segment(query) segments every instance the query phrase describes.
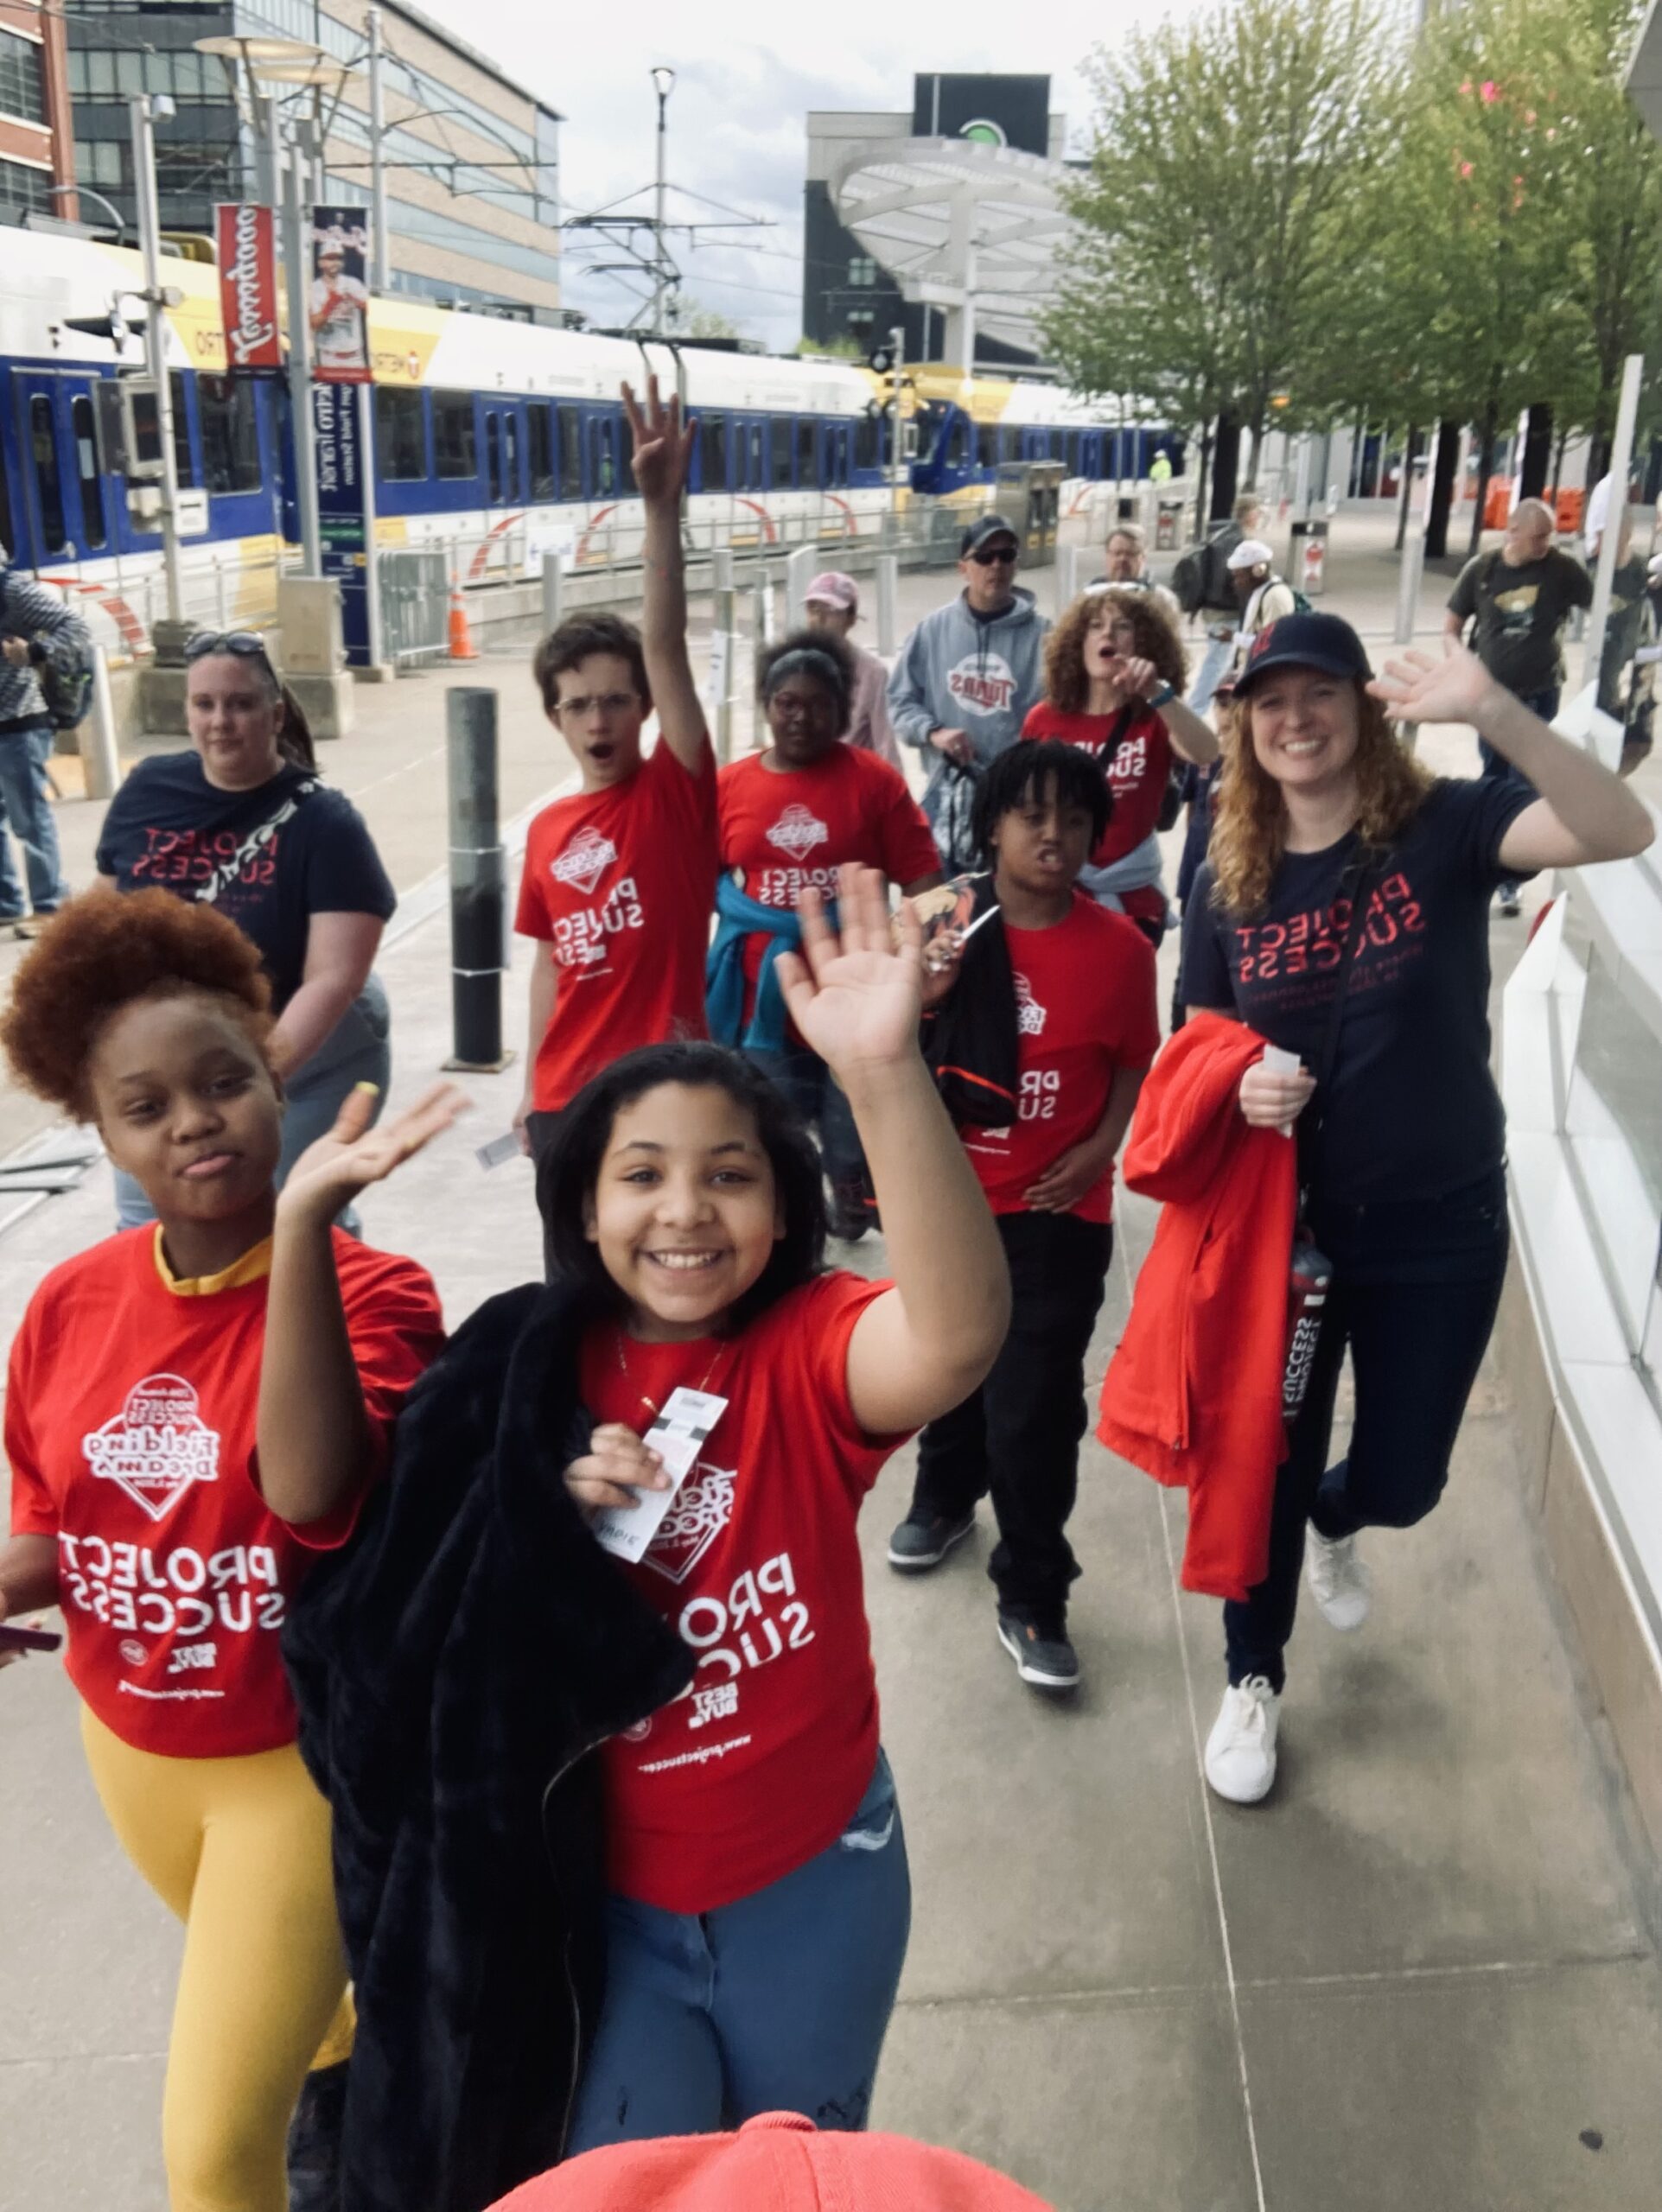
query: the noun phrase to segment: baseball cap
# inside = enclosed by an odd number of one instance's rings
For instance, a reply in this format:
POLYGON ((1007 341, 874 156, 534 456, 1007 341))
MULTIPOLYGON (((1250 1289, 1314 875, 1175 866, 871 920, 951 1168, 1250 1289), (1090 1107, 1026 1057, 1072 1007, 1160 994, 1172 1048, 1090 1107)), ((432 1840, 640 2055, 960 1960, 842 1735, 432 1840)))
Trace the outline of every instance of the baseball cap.
POLYGON ((857 610, 858 591, 854 579, 843 572, 827 571, 816 575, 809 584, 804 594, 804 603, 824 603, 844 611, 857 610))
POLYGON ((1271 547, 1263 541, 1256 538, 1244 538, 1229 555, 1226 564, 1228 570, 1233 572, 1261 566, 1273 566, 1274 556, 1271 547))
POLYGON ((960 538, 959 559, 965 558, 994 537, 1009 537, 1020 551, 1021 536, 1010 523, 1000 514, 993 513, 978 518, 964 531, 960 538))
POLYGON ((1321 613, 1295 613, 1277 619, 1256 634, 1233 690, 1239 698, 1269 670, 1286 666, 1309 667, 1334 677, 1366 679, 1372 672, 1360 639, 1349 624, 1338 615, 1321 613))
POLYGON ((805 2115, 774 2112, 751 2120, 735 2134, 659 2139, 602 2147, 581 2155, 513 2192, 493 2212, 619 2212, 622 2207, 651 2208, 651 2212, 1052 2212, 1045 2202, 991 2170, 962 2155, 883 2133, 819 2133, 805 2115))

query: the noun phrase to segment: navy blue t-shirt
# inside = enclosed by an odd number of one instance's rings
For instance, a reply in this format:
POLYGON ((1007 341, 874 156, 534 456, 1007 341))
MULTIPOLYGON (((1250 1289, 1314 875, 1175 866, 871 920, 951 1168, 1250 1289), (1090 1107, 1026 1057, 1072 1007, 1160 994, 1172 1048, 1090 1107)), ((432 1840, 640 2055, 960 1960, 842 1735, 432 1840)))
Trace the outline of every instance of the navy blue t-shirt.
POLYGON ((269 782, 247 791, 221 791, 207 781, 200 757, 193 751, 147 758, 134 768, 109 806, 96 852, 97 867, 124 892, 158 886, 190 899, 217 881, 214 904, 259 948, 279 1014, 302 982, 311 915, 323 912, 364 912, 388 918, 397 899, 364 821, 351 802, 305 770, 288 766, 269 782), (243 850, 252 836, 270 827, 255 847, 243 850))
MULTIPOLYGON (((1502 874, 1495 857, 1507 827, 1534 795, 1513 779, 1439 781, 1372 875, 1366 918, 1346 996, 1318 1160, 1300 1163, 1318 1194, 1339 1204, 1437 1198, 1499 1167, 1505 1150, 1504 1112, 1490 1070, 1488 906, 1502 874)), ((1351 909, 1346 875, 1359 855, 1355 832, 1322 852, 1287 854, 1276 870, 1264 913, 1240 922, 1213 905, 1211 862, 1201 867, 1184 915, 1181 997, 1186 1005, 1230 1013, 1319 1073, 1351 909)))

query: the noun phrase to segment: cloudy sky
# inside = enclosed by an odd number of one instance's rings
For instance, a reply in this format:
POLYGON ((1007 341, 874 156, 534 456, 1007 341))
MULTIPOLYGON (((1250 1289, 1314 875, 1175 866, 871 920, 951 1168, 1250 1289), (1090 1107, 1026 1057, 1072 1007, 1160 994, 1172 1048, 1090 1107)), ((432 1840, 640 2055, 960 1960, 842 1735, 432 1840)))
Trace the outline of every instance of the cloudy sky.
MULTIPOLYGON (((1076 69, 1092 45, 1138 13, 1132 0, 1050 0, 1036 10, 1003 0, 952 0, 948 9, 805 6, 800 0, 706 0, 672 8, 659 0, 611 12, 595 4, 550 8, 546 0, 423 0, 425 10, 522 76, 526 87, 563 111, 564 190, 568 214, 597 209, 651 182, 656 105, 648 71, 661 61, 678 71, 670 107, 670 177, 687 191, 773 221, 738 245, 672 241, 692 300, 723 313, 774 348, 792 346, 800 333, 801 221, 806 111, 811 108, 909 110, 914 72, 933 70, 1049 73, 1052 111, 1066 113, 1072 134, 1082 134, 1089 117, 1088 92, 1076 69)), ((616 281, 578 276, 575 251, 567 258, 566 298, 601 321, 626 321, 629 307, 616 281)), ((716 213, 678 194, 671 202, 672 219, 716 213)), ((650 210, 649 191, 634 204, 650 210)))

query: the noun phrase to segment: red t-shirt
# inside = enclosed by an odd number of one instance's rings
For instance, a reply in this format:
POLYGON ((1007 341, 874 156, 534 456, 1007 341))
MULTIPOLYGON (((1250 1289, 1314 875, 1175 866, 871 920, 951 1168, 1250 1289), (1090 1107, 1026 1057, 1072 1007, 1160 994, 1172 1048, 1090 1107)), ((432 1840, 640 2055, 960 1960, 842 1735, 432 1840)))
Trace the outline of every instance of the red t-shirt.
MULTIPOLYGON (((1005 927, 1017 999, 1019 1119, 1008 1128, 965 1127, 962 1140, 995 1215, 1026 1211, 1025 1192, 1060 1156, 1090 1135, 1102 1118, 1116 1071, 1149 1065, 1160 1045, 1154 949, 1134 923, 1077 892, 1067 918, 1046 931, 1005 927)), ((1105 1224, 1112 1218, 1113 1173, 1112 1169, 1071 1211, 1081 1219, 1105 1224)))
POLYGON ((845 1375, 850 1339, 859 1314, 889 1285, 832 1271, 781 1298, 735 1338, 653 1345, 624 1338, 612 1325, 589 1332, 580 1356, 583 1401, 597 1421, 620 1421, 642 1433, 673 1389, 683 1384, 727 1397, 727 1406, 643 1560, 619 1567, 697 1656, 691 1689, 607 1747, 609 1885, 621 1894, 678 1914, 711 1910, 761 1890, 816 1856, 843 1832, 870 1779, 878 1751, 878 1708, 856 1525, 859 1507, 901 1437, 869 1438, 855 1423, 845 1375))
MULTIPOLYGON (((893 883, 904 885, 939 873, 941 865, 932 832, 900 772, 875 753, 840 744, 808 768, 783 772, 770 769, 760 754, 725 766, 717 778, 721 867, 740 872, 742 888, 760 905, 794 912, 803 889, 815 887, 834 899, 840 865, 855 862, 881 868, 893 883)), ((769 938, 759 931, 748 939, 742 956, 747 983, 746 1018, 769 938)))
POLYGON ((534 819, 529 830, 515 927, 519 933, 551 944, 559 974, 553 1015, 544 1038, 534 1041, 533 1107, 538 1111, 558 1111, 592 1077, 626 1052, 647 1044, 705 1035, 705 966, 716 870, 714 759, 708 747, 699 772, 690 773, 661 737, 634 776, 603 791, 558 800, 534 819))
MULTIPOLYGON (((1023 739, 1053 738, 1080 747, 1102 764, 1113 798, 1112 817, 1092 855, 1091 866, 1104 868, 1133 851, 1154 830, 1170 775, 1172 751, 1167 727, 1155 709, 1141 705, 1127 722, 1111 755, 1108 742, 1119 716, 1065 712, 1042 701, 1030 710, 1022 730, 1023 739)), ((1126 912, 1164 924, 1167 903, 1157 887, 1151 886, 1121 895, 1126 912)))
MULTIPOLYGON (((93 1714, 129 1745, 165 1756, 205 1758, 258 1753, 293 1741, 297 1724, 278 1648, 287 1599, 302 1578, 310 1553, 345 1540, 352 1518, 305 1541, 268 1510, 253 1481, 257 1403, 268 1286, 266 1274, 197 1296, 170 1289, 157 1269, 156 1227, 149 1224, 108 1238, 51 1272, 33 1295, 10 1351, 4 1427, 14 1534, 56 1537, 69 1674, 93 1714)), ((385 1449, 399 1402, 443 1343, 439 1298, 428 1273, 406 1258, 373 1251, 337 1229, 332 1239, 347 1323, 378 1443, 385 1449)))

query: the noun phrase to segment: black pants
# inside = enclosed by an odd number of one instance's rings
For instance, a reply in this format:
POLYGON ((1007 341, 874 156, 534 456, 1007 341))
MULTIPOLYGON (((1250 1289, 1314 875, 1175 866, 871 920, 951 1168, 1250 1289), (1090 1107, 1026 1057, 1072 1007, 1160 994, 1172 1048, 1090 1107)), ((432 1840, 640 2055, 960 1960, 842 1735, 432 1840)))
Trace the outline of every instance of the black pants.
POLYGON ((1012 1281, 1012 1314, 1009 1334, 990 1375, 977 1392, 927 1427, 920 1439, 914 1510, 958 1516, 990 1491, 1000 1538, 988 1568, 1003 1604, 1025 1608, 1060 1608, 1079 1571, 1064 1532, 1076 1497, 1079 1443, 1086 1426, 1083 1368, 1112 1253, 1112 1225, 1087 1223, 1073 1216, 1018 1212, 997 1219, 1012 1281))
POLYGON ((1226 1602, 1223 1618, 1231 1682, 1264 1675, 1277 1692, 1284 1686, 1283 1651, 1294 1624, 1308 1520, 1328 1539, 1347 1536, 1366 1526, 1410 1527, 1432 1510, 1442 1491, 1467 1401, 1491 1333, 1506 1265, 1509 1236, 1503 1175, 1499 1171, 1435 1203, 1312 1208, 1311 1230, 1335 1269, 1306 1398, 1277 1479, 1272 1514, 1269 1573, 1244 1603, 1226 1602), (1336 1388, 1347 1345, 1354 1370, 1355 1408, 1349 1452, 1331 1468, 1327 1462, 1336 1388))

